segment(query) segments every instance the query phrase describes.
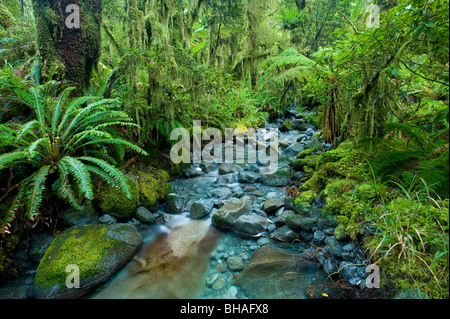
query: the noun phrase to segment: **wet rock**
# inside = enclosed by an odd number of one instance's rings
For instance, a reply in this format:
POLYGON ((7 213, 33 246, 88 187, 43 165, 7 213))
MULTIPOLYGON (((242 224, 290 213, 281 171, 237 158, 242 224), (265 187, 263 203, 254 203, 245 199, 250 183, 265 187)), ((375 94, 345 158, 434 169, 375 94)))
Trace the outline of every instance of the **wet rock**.
POLYGON ((166 213, 173 214, 177 214, 182 213, 185 207, 188 202, 188 200, 186 197, 175 194, 170 194, 167 198, 166 202, 165 211, 166 213))
POLYGON ((238 175, 238 180, 240 183, 251 184, 255 183, 260 182, 261 178, 261 175, 257 173, 249 171, 240 171, 238 175))
POLYGON ((105 214, 100 217, 99 218, 99 223, 104 224, 112 224, 117 223, 117 219, 113 216, 109 214, 105 214))
POLYGON ((209 163, 204 163, 200 164, 200 167, 204 173, 205 172, 207 174, 215 170, 218 167, 215 164, 211 163, 207 164, 209 163))
POLYGON ((315 129, 309 128, 305 131, 305 133, 307 136, 311 136, 315 134, 316 132, 313 130, 315 129))
POLYGON ((359 285, 361 284, 363 279, 361 276, 364 270, 365 273, 365 267, 361 267, 357 266, 350 262, 346 261, 342 261, 339 265, 339 273, 342 278, 350 283, 350 284, 355 285, 359 285))
POLYGON ((243 198, 240 199, 232 199, 224 205, 213 214, 212 220, 212 224, 217 227, 222 228, 228 228, 232 227, 235 221, 241 216, 250 212, 252 208, 250 202, 243 198))
POLYGON ((279 127, 279 131, 282 132, 287 132, 293 130, 294 130, 294 126, 293 125, 289 120, 285 120, 281 126, 279 127))
POLYGON ((58 234, 52 242, 40 262, 35 279, 36 298, 79 298, 111 276, 127 262, 131 259, 142 243, 142 238, 135 228, 127 224, 111 224, 107 225, 97 224, 74 226, 58 234), (80 288, 76 289, 66 288, 67 273, 66 268, 68 264, 78 265, 80 275, 80 288))
POLYGON ((214 205, 214 200, 212 199, 201 199, 201 200, 193 202, 190 209, 190 215, 192 219, 198 219, 203 218, 203 217, 208 215, 212 210, 214 205))
POLYGON ((334 256, 339 257, 342 255, 342 251, 343 252, 341 243, 334 237, 336 236, 328 236, 327 238, 326 236, 325 242, 329 250, 334 256))
POLYGON ((317 231, 315 231, 313 236, 312 243, 314 245, 318 246, 322 244, 326 237, 325 233, 323 231, 319 230, 317 231))
POLYGON ((95 208, 90 200, 87 200, 86 202, 80 210, 70 207, 64 210, 59 213, 60 218, 69 226, 82 225, 93 223, 98 223, 99 215, 95 208))
POLYGON ((245 263, 244 265, 244 261, 242 257, 229 257, 226 262, 229 269, 233 271, 240 271, 240 270, 244 269, 245 263))
POLYGON ((254 214, 247 214, 241 216, 237 218, 233 225, 233 228, 235 232, 244 237, 254 237, 259 236, 266 230, 268 222, 267 223, 267 218, 254 214))
POLYGON ((139 206, 136 212, 136 216, 138 220, 146 224, 150 224, 155 222, 156 218, 156 215, 149 211, 146 207, 142 206, 139 206))
POLYGON ((219 174, 222 175, 233 173, 235 173, 241 171, 242 169, 241 167, 231 163, 224 163, 220 165, 219 170, 219 174))
POLYGON ((29 247, 27 252, 28 256, 33 262, 38 263, 51 243, 54 237, 49 235, 45 233, 42 233, 35 236, 33 237, 35 238, 30 239, 29 247))
POLYGON ((286 218, 291 217, 295 215, 295 212, 291 210, 285 210, 276 218, 275 223, 275 225, 279 227, 285 225, 286 223, 286 218))
POLYGON ((216 279, 212 285, 212 289, 216 291, 220 290, 224 288, 226 283, 225 279, 224 279, 220 277, 216 279))
POLYGON ((270 236, 279 241, 283 241, 292 242, 292 241, 300 238, 300 235, 286 225, 276 229, 270 236))
POLYGON ((296 298, 305 299, 304 289, 310 284, 317 280, 323 280, 327 277, 323 272, 318 264, 306 260, 297 254, 293 253, 289 251, 268 246, 263 246, 256 251, 249 262, 245 267, 236 280, 235 285, 239 286, 245 294, 251 298, 257 298, 278 299, 292 299, 296 298))
POLYGON ((304 144, 298 142, 293 144, 284 150, 282 151, 281 156, 288 156, 292 157, 297 155, 299 152, 303 151, 305 147, 304 144))
POLYGON ((183 171, 183 176, 186 178, 190 178, 197 177, 202 175, 202 169, 200 168, 192 168, 192 167, 183 171))
POLYGON ((222 175, 218 176, 216 183, 219 184, 231 184, 236 182, 236 178, 234 174, 224 174, 226 175, 222 175))
POLYGON ((323 268, 325 272, 329 275, 336 274, 338 271, 338 263, 335 257, 330 257, 325 260, 323 268))
POLYGON ((215 188, 213 192, 211 193, 212 197, 224 200, 229 199, 232 195, 232 191, 227 187, 217 187, 219 188, 215 188))
POLYGON ((280 208, 284 206, 284 200, 280 198, 274 198, 276 197, 268 199, 264 203, 263 209, 267 214, 271 214, 273 213, 280 208))
POLYGON ((284 187, 290 184, 290 174, 286 174, 286 172, 284 171, 277 171, 276 173, 272 174, 262 174, 261 177, 261 181, 263 185, 274 187, 284 187))

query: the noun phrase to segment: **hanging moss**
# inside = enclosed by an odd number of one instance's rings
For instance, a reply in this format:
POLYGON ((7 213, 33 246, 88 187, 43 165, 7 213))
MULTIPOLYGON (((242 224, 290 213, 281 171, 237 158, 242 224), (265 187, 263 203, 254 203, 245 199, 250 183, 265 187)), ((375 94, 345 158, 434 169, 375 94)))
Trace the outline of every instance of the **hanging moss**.
POLYGON ((15 24, 14 19, 12 15, 6 7, 0 2, 0 27, 2 27, 6 29, 11 27, 15 24))

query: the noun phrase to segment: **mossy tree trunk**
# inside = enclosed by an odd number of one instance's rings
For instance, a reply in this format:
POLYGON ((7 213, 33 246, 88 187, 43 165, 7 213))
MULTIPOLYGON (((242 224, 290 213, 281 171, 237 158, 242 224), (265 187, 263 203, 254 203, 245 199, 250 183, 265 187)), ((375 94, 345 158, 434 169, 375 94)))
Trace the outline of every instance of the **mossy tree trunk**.
POLYGON ((67 84, 72 85, 77 87, 76 94, 80 95, 88 89, 92 70, 96 67, 100 56, 101 42, 101 30, 102 8, 101 0, 32 0, 33 9, 36 20, 37 38, 37 47, 39 54, 41 75, 40 76, 41 82, 52 80, 62 81, 67 84), (69 28, 66 24, 66 20, 73 11, 66 12, 67 6, 72 4, 77 5, 79 9, 80 28, 69 28))

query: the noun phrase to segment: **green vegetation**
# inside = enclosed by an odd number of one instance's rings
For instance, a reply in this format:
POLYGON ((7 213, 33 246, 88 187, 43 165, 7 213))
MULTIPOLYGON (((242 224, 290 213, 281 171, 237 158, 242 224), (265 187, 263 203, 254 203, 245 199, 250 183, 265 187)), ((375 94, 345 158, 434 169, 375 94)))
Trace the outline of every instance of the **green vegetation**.
MULTIPOLYGON (((321 212, 336 226, 335 235, 338 239, 348 238, 361 241, 371 259, 383 267, 384 282, 396 291, 414 291, 426 298, 448 298, 449 130, 449 5, 447 0, 269 0, 184 0, 180 1, 122 0, 80 0, 84 29, 71 31, 63 26, 64 14, 46 1, 26 0, 1 0, 0 5, 0 176, 0 217, 1 233, 0 270, 6 274, 11 263, 12 253, 22 235, 38 226, 52 229, 59 208, 69 204, 78 208, 84 198, 97 200, 102 211, 129 218, 140 204, 154 211, 161 200, 168 195, 168 179, 180 173, 183 166, 172 164, 165 156, 171 145, 170 132, 177 127, 191 128, 193 120, 201 120, 204 127, 231 128, 262 127, 268 120, 283 117, 289 107, 299 106, 315 112, 306 119, 320 128, 309 148, 299 153, 291 166, 305 175, 292 190, 294 203, 301 212, 307 213, 317 195, 327 200, 321 212), (322 142, 333 145, 333 151, 322 152, 322 142)), ((292 131, 294 122, 285 121, 282 129, 292 131)))

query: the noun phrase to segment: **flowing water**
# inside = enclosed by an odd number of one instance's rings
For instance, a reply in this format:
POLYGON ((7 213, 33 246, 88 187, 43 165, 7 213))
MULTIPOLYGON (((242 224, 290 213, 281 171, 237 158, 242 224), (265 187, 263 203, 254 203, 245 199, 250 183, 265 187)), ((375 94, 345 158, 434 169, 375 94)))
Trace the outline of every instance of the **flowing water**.
MULTIPOLYGON (((151 299, 196 298, 306 298, 307 288, 312 284, 321 285, 327 282, 326 275, 317 264, 303 260, 297 250, 299 243, 281 243, 270 237, 270 231, 265 232, 261 238, 242 238, 232 231, 226 232, 216 229, 211 223, 211 215, 199 220, 192 220, 189 215, 189 205, 182 214, 165 214, 163 222, 149 226, 141 232, 143 239, 142 247, 136 256, 121 270, 101 287, 91 294, 88 298, 147 298, 151 299)), ((217 208, 230 197, 239 197, 255 194, 259 196, 252 196, 254 208, 262 207, 264 201, 271 197, 284 198, 284 188, 267 186, 260 183, 242 184, 237 182, 237 173, 233 173, 233 179, 227 183, 217 184, 219 173, 217 168, 207 174, 192 178, 180 178, 172 182, 172 189, 175 193, 188 196, 192 200, 215 198, 217 208)), ((286 141, 290 145, 295 143, 300 131, 290 131, 279 135, 280 140, 286 141)), ((269 229, 273 230, 275 216, 267 216, 270 222, 269 229)), ((278 127, 281 123, 269 123, 266 128, 278 127)))

